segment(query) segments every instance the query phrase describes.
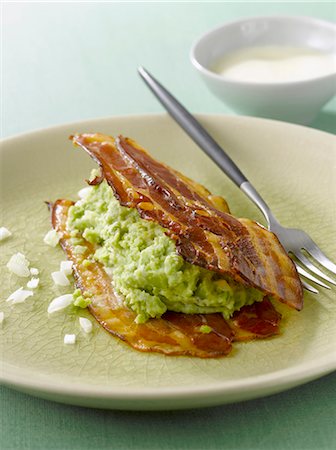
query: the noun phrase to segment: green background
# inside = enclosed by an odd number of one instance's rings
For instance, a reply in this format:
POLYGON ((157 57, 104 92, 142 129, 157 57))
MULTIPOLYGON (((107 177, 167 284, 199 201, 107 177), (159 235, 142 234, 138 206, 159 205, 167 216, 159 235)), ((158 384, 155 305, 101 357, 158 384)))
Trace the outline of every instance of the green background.
MULTIPOLYGON (((163 111, 136 75, 136 68, 140 63, 150 70, 194 112, 207 113, 229 113, 228 109, 207 90, 190 65, 188 53, 193 42, 201 33, 226 21, 249 16, 274 14, 311 16, 335 21, 336 13, 334 3, 262 3, 250 2, 238 3, 210 2, 188 3, 157 2, 109 3, 8 3, 2 5, 2 85, 3 97, 1 127, 3 137, 56 124, 102 116, 163 111)), ((156 413, 103 411, 67 406, 41 400, 4 388, 0 388, 0 450, 16 449, 193 449, 331 449, 336 447, 336 373, 298 388, 263 399, 201 410, 156 413)), ((335 133, 335 97, 322 111, 312 127, 335 133)))

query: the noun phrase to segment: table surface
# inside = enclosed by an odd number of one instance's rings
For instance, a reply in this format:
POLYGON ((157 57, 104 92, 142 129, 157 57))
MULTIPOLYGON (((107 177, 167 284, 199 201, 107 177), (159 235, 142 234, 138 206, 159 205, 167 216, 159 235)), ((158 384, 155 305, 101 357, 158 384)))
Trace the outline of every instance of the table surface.
MULTIPOLYGON (((2 137, 62 123, 103 116, 159 112, 163 109, 150 94, 137 75, 136 68, 141 64, 150 70, 186 104, 191 111, 202 113, 231 113, 223 104, 209 93, 190 65, 188 54, 192 43, 202 33, 226 21, 257 15, 303 15, 335 21, 335 7, 332 2, 300 3, 211 2, 179 3, 168 2, 98 3, 24 3, 4 2, 2 6, 2 91, 3 95, 1 129, 2 137)), ((163 449, 336 449, 336 373, 318 380, 283 393, 252 401, 212 408, 175 412, 124 412, 95 410, 63 405, 45 401, 0 386, 0 449, 163 449)), ((324 131, 335 132, 335 97, 324 108, 311 126, 324 131)))

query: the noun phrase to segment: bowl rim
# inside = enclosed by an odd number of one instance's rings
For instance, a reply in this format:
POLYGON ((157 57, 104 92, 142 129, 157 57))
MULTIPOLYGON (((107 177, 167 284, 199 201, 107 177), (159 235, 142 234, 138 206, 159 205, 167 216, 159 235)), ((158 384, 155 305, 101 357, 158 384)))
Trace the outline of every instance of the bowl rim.
POLYGON ((317 18, 307 16, 273 15, 265 15, 261 16, 250 16, 226 22, 205 32, 194 41, 190 50, 189 55, 192 65, 204 76, 218 82, 218 81, 232 86, 243 86, 263 88, 276 87, 287 87, 291 85, 308 84, 312 82, 330 80, 328 79, 336 78, 336 68, 333 72, 318 76, 313 76, 310 78, 301 80, 285 81, 271 81, 267 82, 234 80, 233 78, 217 74, 206 67, 198 61, 195 54, 197 48, 204 39, 210 35, 215 33, 218 31, 227 27, 238 25, 251 20, 259 21, 264 20, 274 20, 307 23, 332 30, 336 34, 336 26, 333 22, 317 18))

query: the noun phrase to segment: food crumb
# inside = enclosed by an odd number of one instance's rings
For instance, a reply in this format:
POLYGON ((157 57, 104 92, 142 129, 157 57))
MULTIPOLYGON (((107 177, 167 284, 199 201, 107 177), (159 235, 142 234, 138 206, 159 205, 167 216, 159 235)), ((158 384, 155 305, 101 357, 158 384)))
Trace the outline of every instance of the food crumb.
POLYGON ((49 231, 48 231, 43 240, 46 244, 52 247, 56 247, 59 242, 60 238, 60 236, 57 232, 57 231, 53 229, 49 231))
POLYGON ((18 289, 9 296, 6 301, 8 302, 12 302, 12 304, 21 303, 22 303, 29 297, 34 295, 33 291, 28 290, 24 290, 23 287, 21 287, 18 289))
POLYGON ((28 277, 30 276, 30 272, 29 267, 30 263, 27 259, 24 254, 18 252, 11 257, 7 264, 7 267, 9 271, 20 277, 28 277))
POLYGON ((84 332, 88 334, 91 333, 92 329, 92 322, 88 319, 83 317, 79 317, 79 320, 80 326, 84 332))
POLYGON ((74 261, 65 260, 67 261, 61 261, 60 264, 60 272, 62 272, 66 275, 70 275, 72 274, 73 262, 74 261))
POLYGON ((6 239, 12 235, 12 233, 5 227, 0 227, 0 241, 2 241, 6 239))
POLYGON ((53 299, 49 305, 47 310, 49 314, 59 311, 67 307, 73 303, 73 295, 71 294, 65 294, 53 299))
POLYGON ((207 325, 202 325, 199 329, 200 332, 206 334, 208 334, 212 332, 213 331, 212 327, 211 327, 207 325))
POLYGON ((76 340, 76 335, 74 334, 65 334, 64 339, 64 344, 68 345, 72 345, 75 344, 76 340))
POLYGON ((34 289, 38 287, 40 279, 38 278, 34 278, 34 277, 29 281, 28 281, 26 286, 30 289, 34 289))
POLYGON ((70 283, 67 277, 64 272, 58 271, 51 273, 51 276, 54 282, 54 284, 61 286, 66 286, 70 285, 70 283))
POLYGON ((34 276, 38 275, 39 274, 39 270, 36 268, 32 267, 31 269, 30 267, 30 274, 34 276))
POLYGON ((85 308, 91 303, 91 299, 83 295, 82 294, 80 290, 81 289, 76 289, 73 294, 74 301, 73 304, 78 307, 85 308))

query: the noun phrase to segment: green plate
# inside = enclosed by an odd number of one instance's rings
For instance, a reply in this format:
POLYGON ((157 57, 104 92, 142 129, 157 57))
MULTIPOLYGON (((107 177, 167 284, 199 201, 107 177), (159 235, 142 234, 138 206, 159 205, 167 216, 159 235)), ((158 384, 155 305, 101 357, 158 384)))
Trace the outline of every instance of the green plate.
MULTIPOLYGON (((3 141, 1 148, 1 225, 9 228, 14 235, 1 243, 1 290, 0 311, 4 311, 5 319, 0 329, 1 380, 5 385, 48 399, 85 406, 126 409, 169 409, 206 406, 243 400, 278 392, 306 382, 336 369, 336 289, 321 289, 319 295, 305 293, 304 308, 300 313, 281 307, 284 317, 283 334, 272 339, 236 344, 231 355, 225 358, 208 360, 186 357, 168 357, 158 354, 138 353, 106 332, 95 322, 92 335, 84 335, 79 329, 78 316, 90 317, 86 310, 69 309, 47 316, 47 306, 53 298, 73 288, 55 288, 50 275, 64 258, 63 251, 46 246, 43 242, 44 235, 50 229, 49 216, 45 201, 64 198, 76 199, 78 190, 82 188, 94 164, 84 152, 71 146, 67 136, 76 132, 101 132, 114 135, 122 134, 133 138, 158 158, 205 185, 215 193, 224 195, 235 215, 254 219, 264 224, 262 216, 248 200, 166 115, 116 117, 76 123, 26 134, 3 141), (10 305, 5 299, 28 280, 9 273, 5 265, 12 254, 22 251, 35 267, 39 268, 41 284, 35 295, 22 304, 10 305), (64 333, 76 333, 76 345, 63 345, 64 333)), ((223 146, 263 196, 283 225, 304 228, 331 258, 336 260, 335 168, 336 158, 335 137, 325 133, 285 123, 251 118, 222 116, 199 116, 200 120, 223 146)))

